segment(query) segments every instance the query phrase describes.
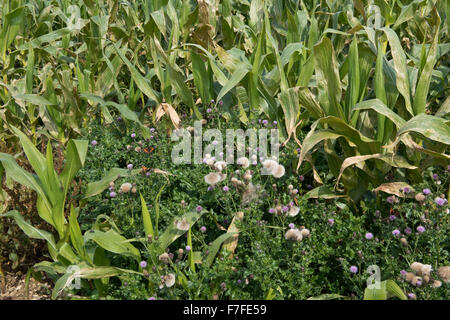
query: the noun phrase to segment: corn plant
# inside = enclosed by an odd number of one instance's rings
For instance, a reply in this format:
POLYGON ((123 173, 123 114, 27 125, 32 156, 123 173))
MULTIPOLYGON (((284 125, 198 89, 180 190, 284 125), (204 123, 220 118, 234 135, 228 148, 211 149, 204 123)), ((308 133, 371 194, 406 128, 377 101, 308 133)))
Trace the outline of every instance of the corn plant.
MULTIPOLYGON (((439 16, 435 8, 431 12, 435 22, 432 43, 427 50, 423 44, 422 55, 416 66, 409 71, 406 62, 406 57, 397 35, 389 27, 377 28, 364 27, 366 31, 360 35, 365 41, 360 40, 355 36, 351 42, 348 55, 340 67, 337 60, 337 55, 331 40, 325 36, 314 47, 315 76, 317 84, 316 96, 310 88, 299 88, 301 102, 315 119, 310 131, 304 140, 298 167, 318 143, 324 141, 324 152, 331 172, 336 178, 336 188, 341 178, 347 194, 354 200, 358 200, 371 184, 375 189, 385 182, 385 175, 394 167, 404 170, 410 180, 416 182, 421 181, 421 170, 433 164, 445 165, 450 157, 445 153, 450 143, 450 130, 447 120, 436 115, 425 114, 428 91, 432 78, 432 71, 437 61, 437 46, 440 24, 439 16), (386 42, 376 41, 377 36, 390 44, 390 53, 393 61, 388 61, 384 51, 386 42), (368 79, 374 63, 375 73, 372 88, 368 84, 368 79), (406 148, 397 148, 400 140, 406 148), (347 83, 341 81, 347 72, 347 83), (411 87, 415 89, 412 96, 411 87)), ((446 101, 441 108, 446 109, 446 101)))
POLYGON ((5 171, 7 180, 11 179, 35 191, 38 195, 37 208, 39 216, 56 230, 57 234, 55 235, 47 231, 38 229, 26 221, 18 211, 14 210, 0 216, 14 218, 19 227, 31 238, 45 240, 53 263, 46 261, 37 264, 32 268, 36 271, 44 271, 57 280, 51 297, 56 298, 64 288, 71 284, 74 278, 95 279, 95 283, 100 293, 104 293, 104 282, 98 279, 119 275, 125 272, 134 272, 130 270, 123 270, 109 266, 108 260, 104 255, 104 250, 131 257, 140 263, 140 252, 124 238, 117 229, 110 227, 105 231, 103 226, 96 224, 93 229, 88 231, 82 236, 77 219, 79 210, 71 206, 68 220, 65 215, 67 195, 72 181, 79 169, 84 165, 87 149, 87 141, 81 140, 69 140, 66 155, 66 163, 62 172, 59 176, 54 169, 51 143, 48 141, 46 156, 42 155, 34 146, 24 133, 13 126, 14 131, 19 137, 25 153, 36 174, 32 174, 19 167, 12 155, 0 153, 0 172, 5 171), (97 246, 87 245, 93 241, 97 246), (73 273, 75 265, 78 271, 73 273))

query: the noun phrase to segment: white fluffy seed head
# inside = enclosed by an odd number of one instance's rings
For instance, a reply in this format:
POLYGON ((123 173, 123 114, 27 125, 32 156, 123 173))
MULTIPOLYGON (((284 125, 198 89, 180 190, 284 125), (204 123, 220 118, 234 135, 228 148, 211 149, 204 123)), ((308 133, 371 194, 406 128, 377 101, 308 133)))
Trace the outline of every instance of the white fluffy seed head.
POLYGON ((298 215, 299 211, 299 207, 295 206, 293 206, 289 209, 288 214, 291 217, 296 217, 294 216, 298 215))
POLYGON ((221 175, 218 173, 212 172, 205 176, 204 179, 207 184, 214 185, 221 181, 221 175))
POLYGON ((285 174, 285 170, 284 166, 280 164, 281 165, 277 165, 273 170, 272 173, 273 177, 277 178, 281 178, 285 174))
POLYGON ((248 158, 244 157, 241 157, 237 159, 237 164, 243 167, 243 168, 247 168, 248 167, 250 163, 248 158))
POLYGON ((172 287, 175 283, 175 274, 171 273, 172 274, 169 274, 165 276, 164 277, 164 282, 167 288, 168 287, 172 287))
POLYGON ((120 192, 124 193, 128 193, 131 189, 132 188, 132 184, 130 183, 123 183, 120 188, 119 191, 120 192))
POLYGON ((309 229, 305 229, 307 228, 301 230, 301 235, 302 233, 303 238, 310 237, 310 233, 309 229))
POLYGON ((424 265, 422 263, 418 262, 413 262, 410 266, 410 267, 415 273, 420 275, 421 273, 422 275, 422 269, 424 265))
POLYGON ((285 237, 286 240, 299 241, 299 242, 302 241, 303 238, 302 233, 301 231, 295 228, 296 229, 290 229, 286 232, 285 237))

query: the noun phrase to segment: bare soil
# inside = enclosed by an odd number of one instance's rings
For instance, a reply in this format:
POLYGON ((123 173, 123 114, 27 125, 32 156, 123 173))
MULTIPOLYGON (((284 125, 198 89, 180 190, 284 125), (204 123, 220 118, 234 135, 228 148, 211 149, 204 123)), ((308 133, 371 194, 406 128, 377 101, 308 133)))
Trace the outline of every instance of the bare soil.
POLYGON ((17 274, 5 273, 4 277, 0 280, 0 300, 47 300, 51 299, 51 290, 48 284, 39 282, 32 278, 30 278, 28 291, 28 295, 27 293, 24 274, 17 274))

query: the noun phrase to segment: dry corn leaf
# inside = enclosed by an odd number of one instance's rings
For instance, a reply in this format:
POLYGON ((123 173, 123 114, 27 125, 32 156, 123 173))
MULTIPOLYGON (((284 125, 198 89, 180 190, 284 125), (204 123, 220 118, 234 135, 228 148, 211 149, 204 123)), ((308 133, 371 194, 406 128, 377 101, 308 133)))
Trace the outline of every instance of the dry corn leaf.
POLYGON ((154 121, 158 122, 165 114, 168 115, 175 128, 179 128, 181 120, 176 111, 170 104, 162 102, 158 107, 156 111, 156 120, 154 121))

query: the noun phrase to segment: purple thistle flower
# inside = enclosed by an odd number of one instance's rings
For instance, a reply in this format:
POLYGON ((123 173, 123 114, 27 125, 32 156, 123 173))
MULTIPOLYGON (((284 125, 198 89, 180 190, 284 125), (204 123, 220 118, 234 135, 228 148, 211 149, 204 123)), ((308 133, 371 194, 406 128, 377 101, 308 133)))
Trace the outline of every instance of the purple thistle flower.
POLYGON ((207 190, 210 191, 212 191, 214 188, 212 186, 208 186, 207 190))
POLYGON ((135 138, 136 136, 135 132, 134 134, 133 132, 131 135, 131 138, 135 138))
POLYGON ((147 266, 147 262, 143 260, 143 261, 140 262, 140 267, 142 268, 146 268, 147 266))
POLYGON ((237 281, 238 284, 241 284, 241 280, 239 278, 237 281))
POLYGON ((401 270, 400 273, 402 276, 406 276, 407 272, 406 270, 401 270))
POLYGON ((408 235, 412 233, 412 229, 408 227, 407 226, 404 230, 405 234, 409 234, 408 235))
POLYGON ((228 192, 229 191, 229 187, 228 186, 224 186, 223 189, 224 192, 228 192))
POLYGON ((416 295, 413 293, 408 293, 408 295, 407 295, 409 299, 414 300, 412 299, 416 299, 416 295))
POLYGON ((275 213, 275 209, 273 208, 271 208, 267 211, 272 214, 275 213))
POLYGON ((290 229, 294 229, 295 225, 292 223, 291 223, 288 225, 290 229))
POLYGON ((359 271, 358 270, 357 266, 351 266, 350 268, 350 272, 352 273, 356 273, 355 274, 359 271))
POLYGON ((301 175, 299 177, 299 181, 302 182, 303 182, 305 178, 303 177, 305 176, 301 175))
POLYGON ((223 105, 223 101, 221 99, 219 102, 219 105, 223 106, 221 105, 223 105))
POLYGON ((111 198, 115 198, 117 194, 115 193, 117 192, 111 191, 113 192, 109 192, 111 193, 109 194, 111 198))
POLYGON ((206 232, 206 227, 204 226, 203 225, 200 229, 201 232, 206 232))
POLYGON ((206 111, 208 112, 206 113, 211 113, 212 111, 211 107, 210 109, 209 107, 206 111))
POLYGON ((191 249, 191 247, 190 246, 186 246, 185 249, 186 251, 190 251, 191 249))
POLYGON ((276 126, 277 125, 277 121, 275 120, 274 122, 273 120, 273 124, 276 126))
POLYGON ((199 205, 196 207, 196 211, 198 212, 201 212, 203 208, 199 205))
POLYGON ((400 233, 401 232, 397 229, 396 229, 392 231, 392 233, 394 236, 398 236, 400 233))
POLYGON ((405 187, 404 189, 403 187, 403 192, 406 194, 410 192, 411 191, 409 187, 405 187))
POLYGON ((438 197, 435 199, 435 203, 440 206, 441 206, 445 205, 446 201, 445 199, 438 197))
POLYGON ((447 167, 447 171, 448 169, 450 172, 450 165, 448 165, 447 167))
POLYGON ((265 125, 269 124, 268 123, 268 120, 262 120, 262 124, 265 125))
POLYGON ((416 284, 419 288, 422 284, 422 281, 418 280, 416 283, 416 284))
POLYGON ((127 167, 130 171, 133 167, 133 163, 132 165, 131 163, 127 165, 127 167))
POLYGON ((92 140, 91 143, 92 146, 96 146, 97 145, 97 141, 96 140, 92 140))
POLYGON ((426 188, 422 190, 423 194, 425 195, 429 195, 431 192, 429 188, 426 188))
POLYGON ((435 181, 439 180, 439 176, 437 174, 433 174, 433 178, 435 181))
POLYGON ((389 196, 386 200, 389 204, 393 204, 394 202, 394 201, 393 197, 389 196))
POLYGON ((155 297, 153 296, 151 297, 149 297, 148 300, 155 300, 155 297))
POLYGON ((289 211, 289 207, 287 206, 283 206, 282 211, 284 212, 288 212, 289 211))
POLYGON ((425 228, 422 226, 418 226, 417 229, 418 232, 421 233, 425 232, 425 228))
POLYGON ((147 173, 146 171, 146 175, 147 177, 151 175, 152 174, 148 171, 147 173))
POLYGON ((329 220, 328 218, 328 222, 331 226, 332 225, 335 223, 335 220, 331 218, 329 220))
POLYGON ((312 185, 309 184, 306 186, 308 190, 311 190, 312 189, 312 185))
POLYGON ((153 128, 150 128, 150 132, 153 132, 151 133, 155 132, 155 128, 151 127, 153 128))
POLYGON ((365 237, 368 241, 369 240, 373 239, 373 234, 369 232, 370 233, 366 233, 365 237))
POLYGON ((390 215, 389 219, 391 220, 389 221, 393 221, 396 220, 396 216, 394 215, 390 215))

